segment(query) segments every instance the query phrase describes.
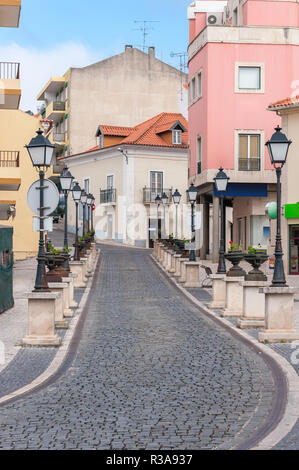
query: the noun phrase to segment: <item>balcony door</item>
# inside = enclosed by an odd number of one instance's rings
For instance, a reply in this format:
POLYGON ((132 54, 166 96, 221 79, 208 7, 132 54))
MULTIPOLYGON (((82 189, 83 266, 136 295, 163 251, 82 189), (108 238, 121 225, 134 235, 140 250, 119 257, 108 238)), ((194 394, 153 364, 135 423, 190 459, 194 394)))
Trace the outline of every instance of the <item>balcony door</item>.
POLYGON ((154 200, 157 195, 158 195, 162 196, 163 190, 163 172, 152 171, 151 173, 150 171, 150 182, 151 196, 151 200, 154 200))

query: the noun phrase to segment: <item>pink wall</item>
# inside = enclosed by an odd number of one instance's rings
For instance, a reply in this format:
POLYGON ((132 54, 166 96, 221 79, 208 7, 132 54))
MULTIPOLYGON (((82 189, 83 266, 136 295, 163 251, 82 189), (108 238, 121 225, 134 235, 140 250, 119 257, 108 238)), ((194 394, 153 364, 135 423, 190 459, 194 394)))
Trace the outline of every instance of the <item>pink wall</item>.
POLYGON ((206 19, 207 13, 195 13, 195 19, 193 19, 189 20, 189 43, 193 41, 193 40, 206 26, 206 19))
POLYGON ((299 6, 297 3, 289 2, 268 2, 260 0, 259 1, 253 0, 248 0, 243 7, 243 25, 260 26, 276 26, 295 27, 299 27, 299 6))
MULTIPOLYGON (((273 134, 275 126, 280 122, 280 118, 273 113, 266 110, 270 103, 291 95, 293 91, 291 85, 293 80, 299 80, 299 46, 281 45, 232 44, 208 43, 190 62, 190 77, 194 75, 199 69, 203 68, 203 97, 189 108, 189 130, 191 153, 191 162, 190 175, 196 174, 196 139, 198 134, 202 134, 203 153, 202 168, 218 169, 220 165, 227 169, 234 169, 234 129, 240 129, 265 130, 265 142, 273 134), (235 70, 235 62, 260 62, 265 64, 265 94, 246 93, 242 94, 234 92, 235 70)), ((272 169, 267 152, 265 152, 265 168, 272 169)))

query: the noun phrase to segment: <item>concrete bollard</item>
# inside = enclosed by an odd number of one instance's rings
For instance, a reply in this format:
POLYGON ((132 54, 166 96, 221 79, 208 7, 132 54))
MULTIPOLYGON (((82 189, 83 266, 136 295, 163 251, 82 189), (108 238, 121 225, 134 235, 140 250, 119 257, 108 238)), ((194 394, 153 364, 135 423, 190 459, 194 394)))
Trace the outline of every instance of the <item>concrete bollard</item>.
POLYGON ((200 277, 199 273, 199 269, 200 263, 198 262, 193 262, 187 261, 189 262, 185 262, 186 275, 186 279, 184 285, 185 288, 197 288, 201 287, 200 277))
POLYGON ((294 325, 294 296, 298 291, 298 289, 289 287, 276 287, 269 286, 260 289, 260 292, 265 294, 265 329, 259 333, 258 340, 265 343, 291 342, 299 339, 299 332, 296 332, 294 325))
POLYGON ((178 278, 178 282, 181 283, 185 283, 186 281, 186 263, 188 262, 188 258, 187 260, 186 258, 182 260, 180 270, 180 277, 178 278))
POLYGON ((62 293, 63 305, 63 316, 67 318, 72 318, 74 314, 73 310, 69 308, 69 284, 67 283, 61 282, 59 283, 48 283, 49 289, 53 292, 60 292, 62 293))
POLYGON ((251 328, 264 328, 265 324, 265 294, 260 292, 260 289, 264 287, 268 287, 270 283, 263 281, 244 281, 240 283, 243 287, 243 313, 242 317, 238 322, 238 326, 240 329, 251 328))
POLYGON ((63 295, 60 293, 48 292, 34 292, 26 294, 26 298, 28 299, 28 334, 22 341, 23 346, 47 346, 54 347, 61 345, 61 338, 55 333, 55 324, 56 300, 63 295))
POLYGON ((226 276, 225 280, 226 284, 226 307, 220 316, 225 317, 241 317, 243 314, 243 287, 240 283, 244 281, 244 277, 230 277, 226 276))
POLYGON ((68 264, 70 264, 71 273, 77 275, 77 276, 74 280, 74 287, 77 288, 82 288, 86 287, 86 279, 84 274, 84 270, 85 266, 83 261, 72 261, 68 264))
POLYGON ((212 301, 209 305, 209 308, 214 309, 224 309, 226 305, 226 281, 225 283, 226 274, 215 274, 210 276, 212 280, 212 301))

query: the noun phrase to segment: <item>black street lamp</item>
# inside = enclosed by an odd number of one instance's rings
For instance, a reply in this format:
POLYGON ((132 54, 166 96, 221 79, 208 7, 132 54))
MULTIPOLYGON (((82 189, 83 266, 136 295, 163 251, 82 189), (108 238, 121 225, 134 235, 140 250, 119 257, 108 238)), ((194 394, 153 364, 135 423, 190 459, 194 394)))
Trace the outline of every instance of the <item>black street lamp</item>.
POLYGON ((195 232, 194 211, 194 207, 197 199, 198 189, 194 186, 193 182, 187 191, 188 199, 188 200, 191 204, 191 228, 192 236, 190 253, 189 260, 190 262, 196 261, 195 251, 194 246, 195 248, 195 232))
POLYGON ((281 129, 278 125, 275 129, 276 132, 272 135, 271 139, 266 143, 272 164, 276 170, 277 180, 277 232, 276 236, 275 259, 274 273, 272 283, 272 287, 286 287, 286 281, 283 262, 283 256, 281 234, 281 172, 282 168, 286 162, 289 148, 292 142, 287 139, 286 135, 281 132, 281 129))
POLYGON ((158 240, 160 238, 159 235, 159 208, 162 202, 162 200, 160 196, 158 194, 156 198, 155 197, 155 202, 157 206, 157 236, 158 240))
POLYGON ((86 212, 87 198, 87 194, 85 190, 83 188, 81 196, 81 201, 83 209, 83 227, 82 236, 84 237, 86 233, 86 226, 85 228, 86 222, 86 212))
MULTIPOLYGON (((69 171, 67 167, 65 168, 64 168, 60 176, 60 183, 64 196, 65 206, 64 219, 65 217, 64 224, 64 251, 66 255, 68 255, 68 194, 72 187, 72 185, 74 178, 69 171)), ((69 261, 68 256, 67 256, 65 261, 63 267, 67 270, 69 270, 69 261)))
POLYGON ((163 227, 164 237, 166 240, 166 206, 168 202, 168 197, 165 192, 162 195, 162 201, 164 212, 164 222, 163 227))
POLYGON ((225 255, 225 227, 224 204, 224 197, 225 197, 224 193, 226 192, 229 179, 226 174, 222 168, 220 168, 218 173, 214 179, 217 192, 220 193, 219 199, 220 197, 221 217, 221 232, 220 241, 219 258, 217 274, 226 274, 226 267, 224 253, 225 255))
POLYGON ((34 167, 38 168, 39 173, 40 185, 39 189, 40 193, 40 206, 39 211, 40 229, 39 248, 37 260, 38 261, 35 285, 34 290, 40 292, 49 290, 46 274, 45 263, 44 225, 44 218, 45 220, 44 212, 46 208, 44 206, 45 173, 50 166, 54 155, 55 145, 52 145, 48 139, 43 136, 43 132, 39 129, 36 137, 34 137, 26 147, 34 167))
POLYGON ((79 249, 78 228, 78 210, 79 202, 81 201, 81 197, 82 191, 78 183, 77 182, 73 184, 72 193, 72 197, 75 203, 76 207, 76 228, 75 241, 74 248, 75 246, 74 257, 74 261, 80 261, 79 253, 79 249))
POLYGON ((181 199, 181 195, 178 190, 177 188, 173 195, 173 201, 175 205, 176 209, 176 227, 175 238, 177 241, 178 237, 178 207, 180 203, 181 199))

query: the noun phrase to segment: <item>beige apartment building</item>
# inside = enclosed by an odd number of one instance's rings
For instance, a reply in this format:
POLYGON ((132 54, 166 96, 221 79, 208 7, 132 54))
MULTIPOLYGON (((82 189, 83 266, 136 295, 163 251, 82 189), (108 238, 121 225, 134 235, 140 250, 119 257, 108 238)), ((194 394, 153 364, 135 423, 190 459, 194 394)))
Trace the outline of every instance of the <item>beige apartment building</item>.
MULTIPOLYGON (((87 151, 64 158, 60 161, 68 166, 71 172, 82 188, 93 194, 95 198, 96 210, 94 214, 96 237, 99 240, 107 239, 140 247, 150 247, 158 233, 168 235, 176 231, 176 212, 172 199, 173 192, 178 189, 183 196, 178 214, 178 234, 182 237, 186 235, 183 228, 189 226, 183 219, 189 215, 184 214, 183 208, 186 201, 185 191, 187 190, 188 172, 188 125, 186 119, 179 113, 162 113, 134 127, 127 127, 100 125, 97 132, 98 145, 87 151), (164 193, 168 196, 168 203, 157 208, 155 202, 156 196, 164 193)), ((75 231, 75 215, 74 204, 70 204, 69 215, 69 223, 71 231, 75 231)), ((79 215, 82 220, 82 207, 79 215)))
POLYGON ((130 46, 126 46, 125 51, 120 54, 83 68, 71 68, 61 77, 52 77, 37 96, 37 101, 43 101, 41 112, 43 118, 54 121, 49 133, 51 141, 57 143, 57 157, 72 155, 82 152, 96 145, 96 139, 94 131, 100 122, 110 125, 125 126, 134 126, 162 112, 182 113, 186 118, 187 114, 187 75, 156 58, 154 47, 149 48, 148 54, 130 46))
POLYGON ((286 163, 282 170, 282 239, 285 269, 287 274, 299 275, 299 187, 298 182, 299 164, 298 160, 299 148, 299 136, 298 132, 299 126, 299 96, 292 98, 287 98, 270 105, 268 109, 277 113, 282 119, 282 132, 286 134, 287 138, 292 141, 289 151, 286 163))

